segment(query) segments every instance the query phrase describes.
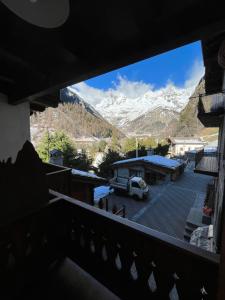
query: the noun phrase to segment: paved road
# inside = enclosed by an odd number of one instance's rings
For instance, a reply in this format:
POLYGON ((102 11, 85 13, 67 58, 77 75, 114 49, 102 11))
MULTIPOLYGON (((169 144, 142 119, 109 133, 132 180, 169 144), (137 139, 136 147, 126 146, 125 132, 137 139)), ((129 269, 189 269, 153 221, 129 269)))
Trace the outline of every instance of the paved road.
POLYGON ((191 208, 195 204, 202 206, 205 196, 207 183, 212 179, 212 177, 193 173, 192 166, 186 168, 184 173, 175 183, 168 180, 151 187, 150 198, 145 201, 138 201, 131 198, 112 195, 110 197, 110 201, 111 205, 116 204, 119 208, 122 204, 126 204, 127 216, 129 219, 146 226, 173 236, 182 240, 185 226, 186 219, 191 208))

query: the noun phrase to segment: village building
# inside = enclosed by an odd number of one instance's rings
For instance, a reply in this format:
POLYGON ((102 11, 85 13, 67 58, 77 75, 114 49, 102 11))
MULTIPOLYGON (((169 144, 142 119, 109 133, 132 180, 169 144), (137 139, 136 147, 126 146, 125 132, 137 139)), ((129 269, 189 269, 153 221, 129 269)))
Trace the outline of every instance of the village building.
POLYGON ((172 137, 168 139, 168 141, 170 144, 169 150, 169 154, 172 156, 181 156, 185 154, 185 152, 200 149, 202 149, 207 143, 202 140, 201 138, 189 137, 191 138, 185 137, 172 137))
POLYGON ((85 171, 74 169, 69 168, 59 165, 49 163, 45 163, 44 166, 46 176, 46 180, 49 188, 58 192, 62 192, 67 195, 79 200, 87 203, 94 206, 94 189, 99 186, 107 184, 107 180, 92 173, 85 171))
POLYGON ((59 166, 63 166, 63 152, 57 149, 54 149, 50 151, 49 154, 50 158, 49 156, 49 163, 54 164, 59 166))
POLYGON ((147 183, 152 184, 156 183, 157 180, 164 179, 168 174, 171 180, 175 180, 183 173, 185 165, 184 161, 180 161, 171 159, 157 155, 150 155, 148 156, 138 157, 136 158, 123 160, 115 162, 112 166, 114 174, 114 177, 119 177, 128 178, 133 176, 142 177, 147 183))
POLYGON ((101 186, 107 184, 107 180, 92 173, 76 169, 72 169, 71 186, 71 196, 83 202, 85 202, 91 205, 94 205, 94 196, 95 188, 99 186, 101 186))
POLYGON ((185 158, 186 158, 191 161, 195 161, 196 159, 197 154, 198 156, 199 151, 202 151, 204 154, 204 156, 209 156, 216 157, 218 152, 218 147, 211 147, 205 146, 204 148, 200 149, 193 150, 187 151, 185 153, 185 158))

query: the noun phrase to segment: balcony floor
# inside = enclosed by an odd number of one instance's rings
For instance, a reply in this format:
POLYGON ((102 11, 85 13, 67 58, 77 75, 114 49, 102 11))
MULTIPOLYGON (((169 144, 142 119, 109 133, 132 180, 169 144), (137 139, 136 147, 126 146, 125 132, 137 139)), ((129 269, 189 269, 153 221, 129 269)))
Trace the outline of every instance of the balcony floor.
POLYGON ((111 194, 109 203, 116 203, 118 206, 124 204, 126 205, 127 217, 131 220, 151 228, 183 240, 184 230, 186 224, 186 220, 190 210, 193 207, 202 207, 206 193, 206 187, 212 177, 194 173, 193 170, 194 166, 193 163, 187 167, 183 175, 176 182, 166 181, 151 187, 151 196, 146 202, 134 200, 129 198, 112 195, 111 194))

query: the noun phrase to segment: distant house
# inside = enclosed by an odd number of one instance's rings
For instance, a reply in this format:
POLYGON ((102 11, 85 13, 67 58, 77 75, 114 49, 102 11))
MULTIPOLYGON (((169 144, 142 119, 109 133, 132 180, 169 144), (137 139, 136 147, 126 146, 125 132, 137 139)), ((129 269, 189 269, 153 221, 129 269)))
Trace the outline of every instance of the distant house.
POLYGON ((126 178, 134 176, 142 177, 146 182, 151 184, 155 183, 158 179, 162 179, 169 175, 170 175, 171 180, 175 180, 183 173, 184 167, 184 162, 167 158, 162 156, 156 155, 149 155, 151 156, 146 156, 130 159, 123 160, 115 162, 112 166, 114 173, 114 177, 121 177, 126 178))
POLYGON ((171 156, 182 155, 184 155, 187 151, 198 150, 203 148, 207 143, 202 140, 201 138, 190 137, 172 137, 168 139, 168 140, 170 144, 169 152, 171 156))
POLYGON ((203 154, 204 154, 205 158, 207 156, 214 157, 218 156, 217 155, 218 148, 216 147, 211 147, 208 146, 204 147, 204 149, 198 150, 194 150, 186 151, 185 155, 188 159, 192 161, 196 161, 196 158, 199 152, 199 151, 204 150, 203 154))
POLYGON ((63 152, 57 149, 52 149, 54 150, 51 150, 49 154, 50 154, 49 163, 54 164, 59 166, 63 166, 63 152))

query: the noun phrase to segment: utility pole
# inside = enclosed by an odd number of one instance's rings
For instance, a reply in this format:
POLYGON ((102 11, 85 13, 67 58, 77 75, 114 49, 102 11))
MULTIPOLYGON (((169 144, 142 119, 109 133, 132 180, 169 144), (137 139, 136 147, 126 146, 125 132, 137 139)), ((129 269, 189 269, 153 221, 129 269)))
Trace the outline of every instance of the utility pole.
POLYGON ((50 138, 49 133, 49 129, 47 126, 47 132, 48 146, 48 163, 50 159, 50 138))
POLYGON ((138 140, 136 136, 136 159, 138 156, 138 140))

